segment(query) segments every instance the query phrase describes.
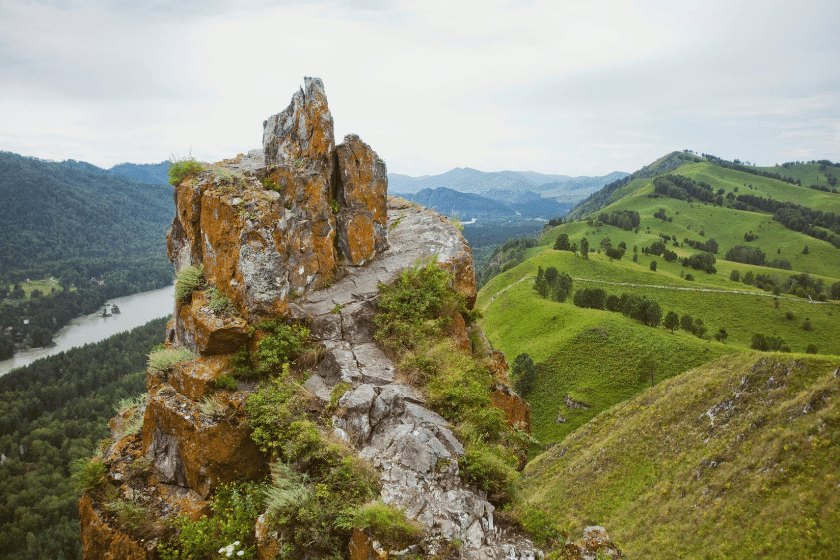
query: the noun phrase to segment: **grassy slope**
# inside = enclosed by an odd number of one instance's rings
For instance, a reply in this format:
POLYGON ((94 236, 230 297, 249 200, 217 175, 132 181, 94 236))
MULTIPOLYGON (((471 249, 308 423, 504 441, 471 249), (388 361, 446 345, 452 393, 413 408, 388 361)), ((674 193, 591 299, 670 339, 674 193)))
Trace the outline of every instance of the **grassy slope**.
MULTIPOLYGON (((643 217, 638 233, 609 226, 592 227, 585 222, 571 222, 545 233, 542 246, 527 250, 528 261, 492 279, 479 293, 478 306, 485 310, 482 325, 492 343, 512 358, 525 351, 543 366, 536 390, 529 396, 533 410, 535 435, 543 442, 557 441, 601 411, 649 386, 649 363, 654 362, 656 380, 670 377, 723 354, 747 351, 754 332, 781 337, 795 351, 802 352, 812 342, 822 354, 840 347, 840 307, 836 303, 818 304, 794 297, 769 298, 767 293, 728 278, 731 271, 763 273, 785 278, 802 270, 822 278, 827 287, 840 278, 838 251, 828 244, 786 229, 766 215, 662 198, 648 198, 653 189, 649 179, 635 180, 612 196, 621 199, 602 211, 633 208, 643 217), (645 295, 659 302, 663 309, 702 318, 711 335, 723 326, 730 335, 725 344, 700 340, 684 332, 668 333, 664 328, 652 329, 613 313, 578 309, 569 303, 561 304, 543 300, 531 288, 532 280, 517 281, 536 274, 537 267, 554 266, 577 279, 575 288, 597 286, 617 295, 623 292, 645 295), (700 230, 720 243, 716 275, 696 271, 638 252, 638 263, 632 262, 633 247, 647 247, 663 233, 682 241, 685 237, 701 241, 700 230), (610 237, 614 246, 623 240, 629 248, 623 260, 610 262, 604 255, 593 253, 587 261, 550 248, 561 231, 567 233, 573 243, 586 236, 594 250, 602 238, 610 237), (743 243, 743 233, 752 230, 760 238, 748 244, 764 249, 769 259, 784 258, 792 263, 794 270, 788 271, 720 261, 728 248, 743 243), (595 406, 587 411, 570 411, 561 405, 566 392, 595 406), (664 222, 651 216, 663 206, 673 222, 664 222), (742 294, 699 292, 690 289, 738 291, 742 294), (559 411, 569 421, 562 425, 554 422, 559 411), (800 327, 807 317, 814 328, 807 332, 800 327), (620 286, 607 283, 629 283, 657 287, 620 286), (696 278, 692 283, 681 278, 687 271, 696 278), (651 260, 657 260, 657 272, 649 271, 651 260), (811 251, 805 256, 800 251, 806 243, 811 251), (788 310, 793 313, 793 320, 784 318, 788 310), (591 334, 604 331, 606 339, 591 334)), ((682 165, 677 172, 709 183, 715 188, 744 191, 831 210, 837 196, 699 162, 682 165)), ((673 248, 681 257, 697 251, 688 247, 673 248)))
POLYGON ((836 373, 840 358, 795 356, 739 354, 727 356, 669 380, 607 411, 527 465, 523 485, 529 501, 545 508, 574 535, 587 524, 604 524, 629 557, 653 559, 688 558, 824 558, 840 546, 840 498, 837 467, 840 462, 840 379, 836 373))

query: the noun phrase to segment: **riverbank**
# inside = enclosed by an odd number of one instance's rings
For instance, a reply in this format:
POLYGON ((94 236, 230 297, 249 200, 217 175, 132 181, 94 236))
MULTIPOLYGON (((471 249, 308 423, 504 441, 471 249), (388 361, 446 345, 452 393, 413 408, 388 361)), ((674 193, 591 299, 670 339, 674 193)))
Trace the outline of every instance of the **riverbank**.
POLYGON ((0 362, 0 376, 14 369, 30 364, 38 359, 54 355, 85 344, 98 342, 118 333, 129 330, 145 324, 154 319, 168 316, 172 313, 174 304, 174 286, 168 286, 164 288, 111 299, 108 303, 119 307, 121 313, 103 317, 100 309, 91 314, 73 319, 72 323, 60 329, 53 338, 54 346, 43 348, 34 348, 17 352, 12 358, 0 362))

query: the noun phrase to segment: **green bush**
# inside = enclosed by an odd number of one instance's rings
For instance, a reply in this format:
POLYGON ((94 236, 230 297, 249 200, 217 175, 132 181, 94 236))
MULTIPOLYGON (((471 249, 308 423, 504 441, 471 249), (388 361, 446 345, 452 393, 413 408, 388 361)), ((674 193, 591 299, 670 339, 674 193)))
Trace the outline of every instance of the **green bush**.
POLYGON ((73 471, 72 478, 77 491, 80 492, 93 490, 101 486, 106 481, 107 467, 99 457, 94 457, 90 459, 79 459, 73 463, 73 471))
POLYGON ((203 265, 196 266, 187 266, 178 271, 176 275, 176 291, 175 296, 177 300, 183 301, 190 295, 192 291, 204 285, 203 265))
POLYGON ((303 352, 310 336, 309 328, 297 325, 288 325, 278 320, 259 323, 258 328, 267 332, 266 336, 259 342, 256 358, 263 373, 280 373, 284 364, 293 364, 295 359, 303 352))
POLYGON ((465 453, 458 460, 462 478, 469 484, 473 485, 488 492, 488 500, 495 505, 504 505, 512 502, 516 496, 516 483, 518 479, 518 474, 516 470, 518 459, 512 450, 500 444, 489 444, 477 438, 471 438, 465 442, 465 453))
POLYGON ((176 364, 194 359, 198 356, 188 349, 184 348, 170 349, 164 348, 153 351, 149 354, 148 367, 158 375, 167 375, 176 364))
POLYGON ((225 296, 215 287, 210 287, 206 292, 209 302, 209 306, 215 314, 220 315, 233 313, 235 309, 230 299, 225 296))
POLYGON ((204 171, 204 165, 200 162, 191 157, 187 158, 182 158, 178 159, 174 158, 170 159, 170 165, 168 173, 169 177, 169 184, 176 186, 189 176, 194 176, 204 171))
POLYGON ((231 375, 226 373, 219 377, 215 379, 213 384, 215 389, 221 389, 234 391, 238 390, 238 383, 236 379, 231 375))
POLYGON ((293 462, 311 453, 322 443, 317 425, 306 417, 305 410, 308 400, 304 393, 295 385, 281 378, 271 381, 263 382, 257 391, 250 396, 246 402, 246 407, 249 414, 248 422, 252 429, 252 438, 262 451, 267 452, 278 453, 281 459, 287 462, 293 462))
POLYGON ((409 520, 401 509, 377 500, 366 504, 356 511, 349 521, 350 526, 363 530, 389 550, 402 550, 420 541, 423 535, 423 528, 415 521, 409 520))
POLYGON ((404 272, 392 286, 380 285, 381 296, 378 305, 379 312, 373 320, 377 328, 376 339, 393 348, 413 349, 423 339, 440 334, 445 326, 449 324, 452 314, 457 311, 466 311, 463 295, 449 288, 452 281, 452 274, 437 265, 436 258, 432 257, 424 261, 416 263, 413 269, 404 272))

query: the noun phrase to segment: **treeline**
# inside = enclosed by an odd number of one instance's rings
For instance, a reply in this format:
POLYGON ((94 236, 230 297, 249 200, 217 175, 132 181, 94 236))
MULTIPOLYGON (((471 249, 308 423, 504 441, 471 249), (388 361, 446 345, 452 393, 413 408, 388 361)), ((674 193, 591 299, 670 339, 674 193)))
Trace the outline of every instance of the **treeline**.
POLYGON ((640 223, 640 216, 638 212, 633 210, 618 210, 616 211, 612 211, 609 215, 605 213, 600 213, 598 217, 598 222, 618 227, 626 231, 629 231, 639 227, 640 223))
POLYGON ((108 421, 120 399, 137 395, 145 390, 145 366, 148 352, 164 338, 165 319, 158 319, 127 333, 118 334, 104 341, 61 353, 13 371, 0 378, 0 560, 16 560, 21 558, 70 560, 81 559, 78 516, 78 496, 70 478, 72 461, 89 457, 102 439, 110 436, 108 421))
POLYGON ((766 255, 763 251, 756 247, 742 245, 738 245, 728 250, 724 259, 734 262, 764 266, 786 270, 790 270, 792 267, 791 263, 785 259, 774 259, 770 261, 766 261, 766 255))
POLYGON ((770 172, 744 165, 738 160, 731 162, 717 157, 710 154, 702 154, 702 156, 715 165, 725 168, 740 171, 754 175, 775 179, 794 185, 801 185, 800 181, 789 177, 785 177, 776 172, 770 172))
POLYGON ((830 243, 840 249, 840 217, 832 212, 826 213, 789 202, 784 202, 749 194, 736 196, 736 203, 733 207, 744 210, 758 210, 773 213, 773 219, 787 228, 830 243))
POLYGON ((654 178, 653 182, 654 186, 654 192, 657 194, 680 200, 685 200, 691 202, 694 200, 710 203, 719 206, 723 206, 724 202, 722 188, 716 194, 711 186, 703 182, 697 182, 692 179, 678 175, 667 175, 654 178))
POLYGON ((776 295, 787 294, 819 301, 824 301, 828 299, 840 300, 840 281, 833 283, 829 288, 822 279, 815 279, 807 273, 795 274, 785 278, 767 273, 755 273, 751 270, 742 275, 736 268, 730 274, 730 280, 753 286, 776 295))

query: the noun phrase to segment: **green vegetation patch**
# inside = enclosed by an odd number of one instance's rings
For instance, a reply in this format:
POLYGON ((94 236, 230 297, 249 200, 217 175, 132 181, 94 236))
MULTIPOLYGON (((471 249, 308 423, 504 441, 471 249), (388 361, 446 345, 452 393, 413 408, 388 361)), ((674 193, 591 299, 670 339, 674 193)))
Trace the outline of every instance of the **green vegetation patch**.
POLYGON ((173 157, 170 161, 170 165, 168 171, 169 183, 174 186, 179 185, 186 177, 194 176, 205 170, 205 165, 191 157, 177 158, 173 157))
POLYGON ((824 557, 840 546, 840 499, 836 467, 840 462, 840 379, 836 374, 840 361, 797 355, 740 355, 726 356, 663 383, 611 408, 527 465, 522 486, 529 503, 548 511, 570 534, 578 534, 585 525, 605 525, 630 558, 785 558, 824 557))

